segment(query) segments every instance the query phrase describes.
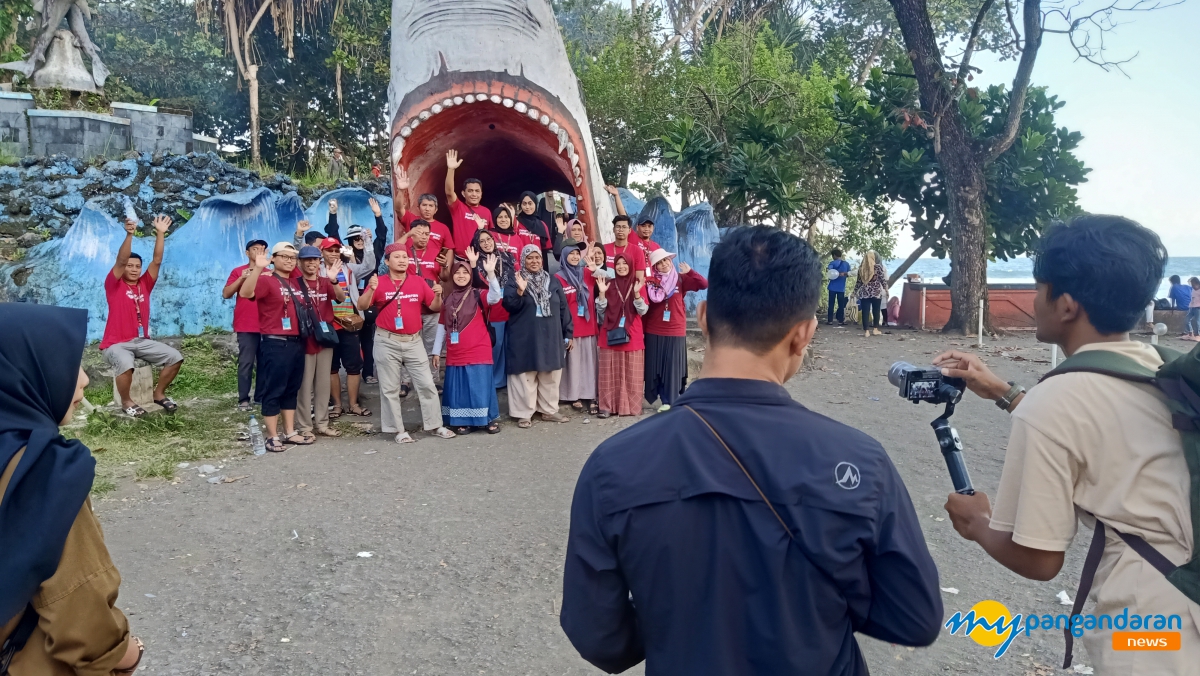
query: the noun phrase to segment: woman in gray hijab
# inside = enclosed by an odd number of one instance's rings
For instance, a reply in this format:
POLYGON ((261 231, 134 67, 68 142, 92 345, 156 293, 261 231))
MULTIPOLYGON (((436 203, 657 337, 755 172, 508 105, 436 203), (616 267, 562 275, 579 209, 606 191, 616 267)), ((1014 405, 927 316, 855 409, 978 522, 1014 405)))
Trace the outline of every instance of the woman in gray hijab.
POLYGON ((568 422, 568 418, 559 413, 559 383, 567 351, 573 348, 573 322, 560 281, 545 269, 540 245, 528 244, 521 250, 520 263, 521 267, 504 288, 503 306, 508 312, 506 350, 506 366, 510 414, 522 428, 530 427, 533 413, 540 413, 541 419, 550 422, 568 422))

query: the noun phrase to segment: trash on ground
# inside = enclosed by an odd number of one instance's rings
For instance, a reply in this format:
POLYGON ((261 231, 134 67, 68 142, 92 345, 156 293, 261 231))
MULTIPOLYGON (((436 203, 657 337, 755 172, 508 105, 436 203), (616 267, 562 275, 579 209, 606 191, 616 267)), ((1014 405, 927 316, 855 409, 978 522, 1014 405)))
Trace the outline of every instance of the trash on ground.
POLYGON ((374 454, 378 452, 377 450, 373 449, 365 452, 363 453, 366 455, 374 454))
POLYGON ((1058 592, 1057 597, 1062 605, 1070 606, 1074 603, 1065 590, 1058 592))
POLYGON ((215 472, 218 468, 208 464, 204 464, 206 465, 202 465, 198 468, 198 472, 202 474, 210 474, 215 472))
POLYGON ((182 462, 177 465, 177 468, 181 469, 185 469, 189 467, 190 463, 186 462, 182 462))
POLYGON ((155 594, 147 593, 146 592, 145 597, 150 598, 156 598, 156 596, 155 594))
POLYGON ((952 587, 941 588, 941 591, 951 594, 958 594, 960 590, 956 588, 952 587))
POLYGON ((357 557, 362 558, 369 558, 373 557, 373 552, 369 551, 362 551, 357 553, 357 557))
POLYGON ((293 530, 293 537, 290 539, 295 540, 299 538, 298 533, 296 530, 293 530))
POLYGON ((223 474, 218 476, 214 476, 207 479, 207 483, 214 484, 222 483, 226 478, 223 474))
POLYGON ((1081 664, 1076 664, 1073 668, 1074 672, 1082 674, 1093 674, 1094 670, 1092 667, 1081 664))

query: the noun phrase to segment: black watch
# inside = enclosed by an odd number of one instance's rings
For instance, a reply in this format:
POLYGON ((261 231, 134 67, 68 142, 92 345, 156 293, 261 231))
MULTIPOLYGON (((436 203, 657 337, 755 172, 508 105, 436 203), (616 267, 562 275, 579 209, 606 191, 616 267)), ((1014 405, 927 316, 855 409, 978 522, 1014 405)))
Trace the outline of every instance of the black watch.
POLYGON ((1014 401, 1018 396, 1026 391, 1024 387, 1012 381, 1009 381, 1010 388, 1004 395, 995 401, 997 407, 1003 410, 1008 411, 1011 407, 1014 401))

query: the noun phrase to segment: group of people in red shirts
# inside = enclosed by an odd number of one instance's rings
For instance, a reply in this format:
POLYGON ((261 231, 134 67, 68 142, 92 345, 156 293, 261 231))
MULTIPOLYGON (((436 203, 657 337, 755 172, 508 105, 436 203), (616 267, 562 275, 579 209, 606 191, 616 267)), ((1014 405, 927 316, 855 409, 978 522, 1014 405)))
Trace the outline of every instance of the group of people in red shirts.
MULTIPOLYGON (((635 228, 615 188, 607 187, 617 203, 613 242, 600 245, 581 222, 556 211, 553 192, 541 206, 538 194, 524 192, 516 205, 504 203, 491 210, 481 205, 483 185, 468 177, 458 192, 455 175, 463 160, 452 150, 446 156, 445 196, 452 223, 438 222, 439 197, 422 193, 413 211, 408 203, 409 175, 398 169, 396 178, 402 215, 390 244, 379 204, 371 199, 375 231, 353 224, 341 240, 336 200, 329 200, 329 220, 323 233, 300 220, 292 242, 248 241, 247 262, 231 271, 222 295, 237 298, 233 326, 239 345, 239 408, 247 411, 260 404, 271 452, 314 443, 317 435, 339 436, 329 422, 340 415, 371 416, 358 400, 362 381, 379 384, 382 430, 403 444, 414 440, 404 428, 400 403, 416 390, 424 431, 445 440, 477 429, 500 432, 497 390, 507 389, 509 413, 521 429, 530 427, 535 416, 547 422, 567 422, 559 403, 596 417, 641 414, 643 398, 666 411, 684 389, 687 379, 685 294, 707 288, 707 280, 651 240, 654 224, 647 218, 635 228), (346 372, 346 405, 343 409, 341 371, 346 372), (444 369, 441 392, 434 377, 444 369)), ((177 356, 146 353, 170 365, 177 356)))

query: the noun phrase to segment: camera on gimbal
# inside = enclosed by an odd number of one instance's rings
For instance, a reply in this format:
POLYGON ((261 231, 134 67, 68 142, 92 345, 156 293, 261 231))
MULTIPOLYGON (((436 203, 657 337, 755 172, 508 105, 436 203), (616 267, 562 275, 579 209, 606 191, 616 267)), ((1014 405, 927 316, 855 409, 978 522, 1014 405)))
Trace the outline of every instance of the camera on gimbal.
POLYGON ((905 362, 896 362, 890 368, 888 374, 889 382, 898 388, 900 396, 914 403, 926 402, 946 405, 942 415, 931 423, 937 438, 956 492, 969 495, 974 493, 962 453, 963 447, 957 432, 949 423, 949 418, 953 415, 955 406, 961 399, 966 387, 964 379, 943 376, 940 368, 932 366, 918 367, 905 362))

